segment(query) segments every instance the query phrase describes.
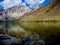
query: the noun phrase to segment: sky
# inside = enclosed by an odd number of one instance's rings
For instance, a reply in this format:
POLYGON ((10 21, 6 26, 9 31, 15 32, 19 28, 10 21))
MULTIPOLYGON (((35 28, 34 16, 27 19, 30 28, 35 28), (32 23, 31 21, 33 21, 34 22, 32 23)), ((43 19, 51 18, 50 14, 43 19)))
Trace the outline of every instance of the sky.
POLYGON ((23 5, 27 7, 34 8, 38 7, 40 4, 40 6, 44 6, 50 3, 52 0, 0 0, 0 10, 3 9, 12 8, 10 7, 16 6, 23 5))

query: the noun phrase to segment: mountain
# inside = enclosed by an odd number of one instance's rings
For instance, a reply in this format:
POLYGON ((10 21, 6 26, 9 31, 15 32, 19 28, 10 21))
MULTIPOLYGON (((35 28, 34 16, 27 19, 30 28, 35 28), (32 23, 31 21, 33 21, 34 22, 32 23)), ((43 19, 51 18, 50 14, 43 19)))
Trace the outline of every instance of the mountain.
POLYGON ((21 5, 22 6, 15 6, 11 8, 9 8, 5 11, 7 11, 7 15, 9 19, 17 19, 24 15, 26 13, 30 12, 31 10, 31 9, 25 6, 21 5))
POLYGON ((0 20, 14 20, 18 19, 26 13, 32 12, 30 11, 33 10, 25 6, 21 5, 20 6, 16 6, 6 9, 2 11, 0 11, 0 20))
POLYGON ((43 21, 56 20, 60 20, 60 0, 54 2, 52 2, 49 4, 43 7, 41 7, 34 11, 28 14, 26 14, 20 18, 20 21, 43 21))

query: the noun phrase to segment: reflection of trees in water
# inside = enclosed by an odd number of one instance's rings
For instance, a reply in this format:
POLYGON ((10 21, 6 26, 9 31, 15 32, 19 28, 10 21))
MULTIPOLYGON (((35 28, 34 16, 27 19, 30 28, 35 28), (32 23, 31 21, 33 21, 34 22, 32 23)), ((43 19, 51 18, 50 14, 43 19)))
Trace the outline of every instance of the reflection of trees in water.
POLYGON ((20 24, 24 29, 28 30, 28 29, 32 32, 34 32, 40 36, 38 37, 43 37, 41 36, 45 37, 51 41, 59 42, 55 40, 60 40, 60 22, 19 22, 22 24, 20 24), (58 37, 58 35, 59 35, 59 36, 58 37))
POLYGON ((22 28, 17 24, 15 24, 11 25, 13 24, 9 25, 8 32, 9 35, 12 35, 18 38, 21 38, 22 36, 22 38, 27 36, 31 33, 26 31, 26 30, 22 28))

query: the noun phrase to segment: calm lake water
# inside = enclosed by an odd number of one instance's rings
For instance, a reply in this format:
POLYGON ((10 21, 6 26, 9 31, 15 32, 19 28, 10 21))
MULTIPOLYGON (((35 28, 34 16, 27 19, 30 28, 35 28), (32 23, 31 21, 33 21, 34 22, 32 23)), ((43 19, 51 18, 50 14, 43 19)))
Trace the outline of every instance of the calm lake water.
POLYGON ((44 32, 47 33, 49 30, 51 33, 55 32, 56 33, 57 32, 58 33, 60 29, 60 22, 17 22, 19 23, 15 22, 0 22, 0 29, 4 31, 4 30, 8 32, 11 31, 13 31, 18 32, 16 31, 20 32, 18 31, 23 32, 31 32, 29 33, 33 32, 31 33, 36 32, 34 33, 38 34, 44 32), (42 31, 42 32, 41 32, 41 31, 42 31))
MULTIPOLYGON (((35 39, 36 40, 41 40, 39 41, 42 42, 45 44, 45 42, 43 41, 41 41, 43 39, 47 40, 51 41, 55 41, 56 39, 59 40, 60 36, 60 22, 0 22, 0 34, 6 34, 14 37, 18 39, 23 39, 30 36, 31 37, 35 39)), ((31 41, 30 43, 32 43, 31 41)), ((38 43, 40 44, 42 43, 38 43)), ((47 42, 48 42, 49 41, 47 41, 47 42)))

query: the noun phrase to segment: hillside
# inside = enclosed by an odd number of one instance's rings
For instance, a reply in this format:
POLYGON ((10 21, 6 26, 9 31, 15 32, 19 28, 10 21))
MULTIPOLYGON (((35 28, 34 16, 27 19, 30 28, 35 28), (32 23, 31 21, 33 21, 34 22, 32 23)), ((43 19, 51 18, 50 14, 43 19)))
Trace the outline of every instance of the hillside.
POLYGON ((6 10, 7 12, 8 19, 14 20, 12 19, 17 19, 24 15, 24 13, 32 11, 29 9, 29 8, 22 5, 20 6, 15 6, 11 8, 9 8, 6 10))
POLYGON ((58 2, 53 2, 49 4, 44 7, 41 7, 36 10, 35 11, 28 14, 25 14, 25 16, 22 16, 20 19, 20 21, 42 21, 55 20, 60 20, 60 2, 56 1, 58 2))
POLYGON ((19 6, 13 6, 13 7, 2 10, 0 10, 0 20, 17 20, 18 19, 26 13, 32 12, 30 11, 33 10, 25 6, 21 5, 19 6))

